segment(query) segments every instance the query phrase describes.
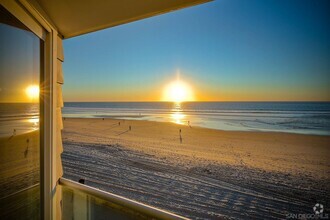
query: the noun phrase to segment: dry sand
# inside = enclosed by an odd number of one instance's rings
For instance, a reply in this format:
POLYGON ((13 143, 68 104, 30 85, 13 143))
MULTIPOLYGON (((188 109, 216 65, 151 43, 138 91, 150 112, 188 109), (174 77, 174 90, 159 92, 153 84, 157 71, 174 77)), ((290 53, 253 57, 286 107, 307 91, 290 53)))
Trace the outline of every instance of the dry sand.
POLYGON ((77 119, 65 118, 64 123, 64 131, 63 135, 64 147, 63 159, 65 176, 72 179, 85 178, 86 184, 119 194, 193 218, 243 218, 247 217, 264 219, 281 218, 286 218, 288 214, 296 214, 301 213, 312 214, 312 208, 316 202, 322 202, 325 206, 330 205, 329 201, 330 153, 330 136, 305 135, 270 132, 250 132, 224 131, 166 123, 134 120, 96 119, 77 119), (180 140, 180 129, 181 129, 182 144, 180 140))
POLYGON ((0 219, 39 219, 40 209, 39 210, 40 202, 40 190, 39 186, 40 174, 39 170, 40 152, 40 142, 39 131, 32 132, 0 138, 0 219))
POLYGON ((0 138, 0 199, 18 191, 39 183, 39 175, 40 147, 40 142, 39 131, 36 131, 23 134, 0 138))

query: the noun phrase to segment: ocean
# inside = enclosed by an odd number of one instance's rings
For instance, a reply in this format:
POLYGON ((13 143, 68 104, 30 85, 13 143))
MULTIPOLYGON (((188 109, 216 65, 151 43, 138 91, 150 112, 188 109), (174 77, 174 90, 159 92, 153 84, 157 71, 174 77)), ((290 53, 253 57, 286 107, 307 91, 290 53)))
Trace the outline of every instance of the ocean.
MULTIPOLYGON (((323 135, 330 135, 330 102, 185 102, 181 103, 161 102, 66 102, 62 111, 64 117, 99 118, 109 118, 137 120, 145 120, 163 122, 170 122, 185 125, 195 126, 223 130, 250 131, 267 131, 323 135)), ((8 136, 12 135, 15 128, 17 134, 24 133, 39 129, 39 104, 19 103, 12 104, 6 103, 0 103, 0 136, 8 136)))
POLYGON ((20 134, 30 132, 39 129, 39 104, 35 103, 0 103, 0 137, 9 136, 13 135, 15 129, 15 134, 20 134))
POLYGON ((265 131, 295 133, 303 134, 330 135, 330 102, 185 102, 181 103, 163 102, 66 102, 62 111, 63 117, 100 118, 108 118, 138 120, 145 120, 163 122, 169 122, 186 125, 223 130, 242 131, 265 131))

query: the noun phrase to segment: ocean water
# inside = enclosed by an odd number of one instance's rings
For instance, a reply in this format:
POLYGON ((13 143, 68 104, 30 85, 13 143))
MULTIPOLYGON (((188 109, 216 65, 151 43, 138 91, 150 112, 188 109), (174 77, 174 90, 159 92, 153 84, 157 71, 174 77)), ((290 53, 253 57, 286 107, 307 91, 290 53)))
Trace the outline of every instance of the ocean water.
POLYGON ((195 126, 223 130, 250 131, 269 131, 307 134, 330 135, 330 102, 185 102, 181 103, 163 102, 65 102, 63 110, 63 117, 100 118, 108 118, 170 122, 185 125, 195 126))
POLYGON ((0 137, 9 136, 13 135, 15 129, 16 135, 29 132, 39 129, 39 104, 35 103, 0 103, 0 137))

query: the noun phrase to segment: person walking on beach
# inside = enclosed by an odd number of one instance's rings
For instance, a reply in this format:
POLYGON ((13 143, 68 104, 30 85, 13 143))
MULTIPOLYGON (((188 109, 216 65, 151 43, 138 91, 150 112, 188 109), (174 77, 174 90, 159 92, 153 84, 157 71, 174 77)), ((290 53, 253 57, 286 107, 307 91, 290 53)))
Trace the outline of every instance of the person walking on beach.
POLYGON ((181 136, 181 129, 179 129, 179 132, 181 136))
POLYGON ((118 122, 119 127, 120 126, 120 122, 118 122))
POLYGON ((29 148, 29 142, 30 142, 28 138, 26 141, 27 145, 26 150, 24 152, 24 157, 26 158, 28 154, 29 148))
POLYGON ((129 125, 129 131, 131 131, 131 125, 129 125))

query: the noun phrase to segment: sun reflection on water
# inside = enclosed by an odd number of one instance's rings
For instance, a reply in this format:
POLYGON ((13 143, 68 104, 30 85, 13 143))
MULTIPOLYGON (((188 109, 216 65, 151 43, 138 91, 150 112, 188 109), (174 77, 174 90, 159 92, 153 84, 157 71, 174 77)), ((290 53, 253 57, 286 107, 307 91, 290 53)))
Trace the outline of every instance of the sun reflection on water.
POLYGON ((181 103, 179 102, 175 102, 173 107, 172 112, 170 116, 171 116, 171 122, 178 124, 185 124, 186 119, 185 121, 186 115, 182 112, 181 103))
POLYGON ((37 118, 32 118, 28 119, 28 122, 34 124, 32 126, 33 130, 38 130, 39 128, 39 117, 35 117, 37 118))
POLYGON ((175 112, 171 114, 172 122, 176 123, 177 124, 184 124, 184 121, 185 115, 180 112, 175 112))

